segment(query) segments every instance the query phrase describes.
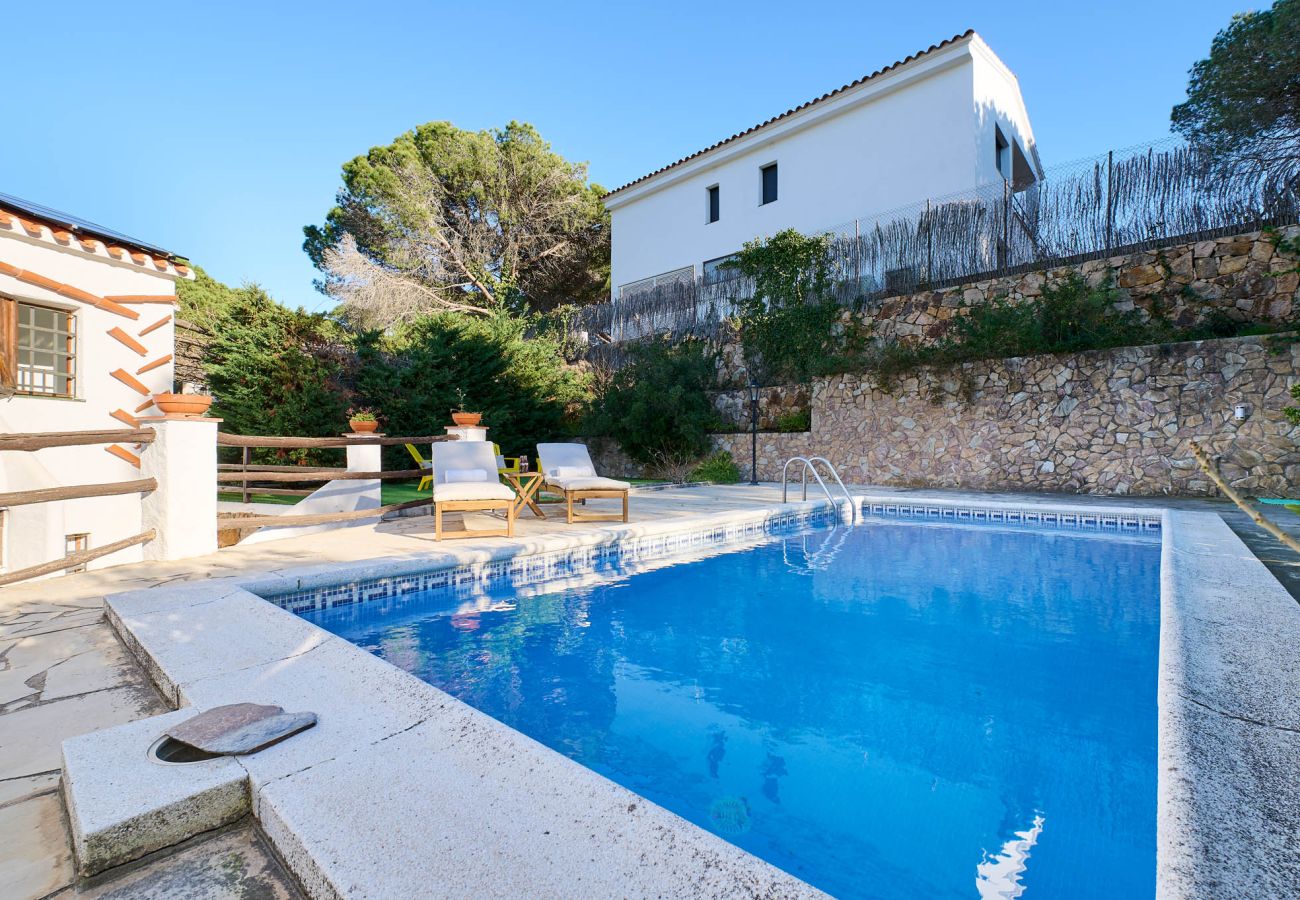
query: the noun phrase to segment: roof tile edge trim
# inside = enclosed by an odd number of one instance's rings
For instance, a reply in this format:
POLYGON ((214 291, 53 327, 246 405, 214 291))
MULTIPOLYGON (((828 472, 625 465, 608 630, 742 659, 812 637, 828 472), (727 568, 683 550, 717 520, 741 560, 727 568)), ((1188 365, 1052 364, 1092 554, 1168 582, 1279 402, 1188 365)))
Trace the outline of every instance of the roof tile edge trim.
POLYGON ((60 249, 80 248, 84 252, 105 261, 119 262, 142 271, 190 280, 195 278, 191 268, 177 261, 142 253, 129 253, 125 248, 90 234, 78 235, 74 243, 72 235, 64 229, 21 216, 11 211, 0 208, 0 234, 8 233, 14 236, 37 240, 60 249))

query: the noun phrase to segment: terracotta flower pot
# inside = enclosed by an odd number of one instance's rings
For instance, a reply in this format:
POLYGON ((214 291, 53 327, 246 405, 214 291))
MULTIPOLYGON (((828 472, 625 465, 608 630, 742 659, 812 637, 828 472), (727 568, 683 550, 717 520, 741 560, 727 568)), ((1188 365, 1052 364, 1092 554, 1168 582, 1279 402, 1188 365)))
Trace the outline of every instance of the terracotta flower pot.
POLYGON ((377 431, 379 423, 375 420, 364 420, 350 419, 349 426, 354 433, 371 433, 377 431))
POLYGON ((182 415, 201 416, 205 414, 212 402, 212 396, 196 394, 159 393, 151 396, 154 404, 164 415, 182 415))
POLYGON ((458 412, 452 412, 453 423, 457 426, 465 427, 478 425, 482 419, 482 413, 458 412))

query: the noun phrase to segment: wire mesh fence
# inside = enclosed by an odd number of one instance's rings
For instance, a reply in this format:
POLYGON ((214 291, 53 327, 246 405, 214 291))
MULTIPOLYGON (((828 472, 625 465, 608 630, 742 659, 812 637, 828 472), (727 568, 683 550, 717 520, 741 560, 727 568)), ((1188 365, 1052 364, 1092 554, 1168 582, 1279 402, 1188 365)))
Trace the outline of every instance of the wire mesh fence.
MULTIPOLYGON (((1300 218, 1300 201, 1295 192, 1276 185, 1252 167, 1230 167, 1173 137, 1048 168, 1039 179, 1017 189, 1007 181, 870 215, 826 229, 834 299, 844 305, 1028 270, 1291 223, 1300 218)), ((652 335, 715 337, 753 288, 747 279, 715 267, 711 272, 627 291, 615 302, 585 307, 582 326, 591 334, 612 343, 652 335)))

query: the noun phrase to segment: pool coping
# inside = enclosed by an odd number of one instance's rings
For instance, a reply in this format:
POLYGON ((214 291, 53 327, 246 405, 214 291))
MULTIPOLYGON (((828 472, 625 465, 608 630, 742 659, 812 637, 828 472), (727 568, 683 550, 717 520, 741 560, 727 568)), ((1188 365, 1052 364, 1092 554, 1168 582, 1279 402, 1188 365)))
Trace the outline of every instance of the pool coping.
MULTIPOLYGON (((108 619, 172 704, 203 707, 249 699, 297 708, 312 698, 341 715, 376 681, 395 696, 382 717, 358 707, 342 733, 304 735, 241 762, 249 772, 254 812, 276 850, 313 897, 397 895, 440 876, 450 889, 481 893, 737 896, 820 896, 816 889, 264 599, 260 596, 366 579, 402 577, 433 569, 463 571, 468 578, 491 578, 530 558, 571 558, 639 541, 678 541, 700 532, 738 541, 787 521, 826 515, 831 507, 824 499, 519 540, 457 553, 435 564, 426 559, 378 560, 304 567, 212 585, 176 585, 107 596, 108 619), (408 834, 384 842, 382 852, 347 842, 351 830, 381 829, 382 823, 349 808, 355 829, 328 828, 340 796, 366 790, 399 808, 421 789, 485 838, 513 835, 508 866, 492 865, 464 881, 468 851, 410 844, 408 834), (440 751, 420 764, 400 759, 397 791, 392 768, 355 766, 432 743, 440 751), (449 761, 477 775, 478 793, 446 782, 449 761), (286 681, 282 673, 302 664, 318 679, 308 687, 286 681), (257 622, 257 628, 229 628, 235 618, 257 622), (486 766, 478 757, 510 761, 505 768, 486 766), (328 656, 331 666, 309 668, 328 656), (520 782, 519 767, 533 774, 520 782)), ((858 507, 904 507, 943 522, 943 510, 994 513, 1008 510, 1091 517, 1129 515, 1159 522, 1162 555, 1157 748, 1157 897, 1188 898, 1225 893, 1251 898, 1300 894, 1300 788, 1290 771, 1300 752, 1300 669, 1293 648, 1300 646, 1300 607, 1216 514, 1053 502, 909 498, 868 492, 853 494, 858 507)))

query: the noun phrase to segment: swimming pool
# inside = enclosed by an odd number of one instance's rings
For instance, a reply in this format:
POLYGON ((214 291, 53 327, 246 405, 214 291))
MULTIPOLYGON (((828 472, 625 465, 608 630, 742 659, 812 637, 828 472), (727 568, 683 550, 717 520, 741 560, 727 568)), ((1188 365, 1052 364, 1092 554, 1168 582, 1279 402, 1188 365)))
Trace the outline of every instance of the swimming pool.
POLYGON ((630 574, 617 560, 580 576, 516 588, 504 582, 466 593, 445 590, 299 612, 304 616, 554 749, 830 893, 845 897, 976 896, 1140 896, 1154 893, 1159 541, 1155 538, 871 518, 855 527, 819 528, 759 539, 745 549, 630 574))

